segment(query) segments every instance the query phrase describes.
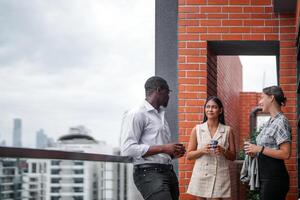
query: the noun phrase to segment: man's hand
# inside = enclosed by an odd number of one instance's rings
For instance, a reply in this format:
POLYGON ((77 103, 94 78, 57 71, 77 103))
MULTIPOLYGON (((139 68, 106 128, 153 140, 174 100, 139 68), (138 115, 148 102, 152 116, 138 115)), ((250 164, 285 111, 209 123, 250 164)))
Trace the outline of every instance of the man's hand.
POLYGON ((169 143, 171 144, 167 144, 163 145, 163 153, 165 153, 169 155, 173 158, 177 158, 182 157, 185 153, 186 151, 184 145, 179 143, 169 143))

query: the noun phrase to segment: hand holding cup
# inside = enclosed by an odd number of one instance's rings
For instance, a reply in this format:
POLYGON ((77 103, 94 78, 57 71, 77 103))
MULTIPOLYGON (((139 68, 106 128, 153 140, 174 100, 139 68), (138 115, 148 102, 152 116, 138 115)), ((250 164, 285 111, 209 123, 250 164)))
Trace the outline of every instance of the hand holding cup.
POLYGON ((210 149, 211 149, 214 154, 216 149, 217 148, 218 142, 217 140, 211 140, 210 145, 210 149))
POLYGON ((249 152, 249 148, 252 144, 250 139, 249 138, 245 138, 247 139, 244 139, 244 150, 246 154, 252 157, 255 156, 255 153, 249 152))

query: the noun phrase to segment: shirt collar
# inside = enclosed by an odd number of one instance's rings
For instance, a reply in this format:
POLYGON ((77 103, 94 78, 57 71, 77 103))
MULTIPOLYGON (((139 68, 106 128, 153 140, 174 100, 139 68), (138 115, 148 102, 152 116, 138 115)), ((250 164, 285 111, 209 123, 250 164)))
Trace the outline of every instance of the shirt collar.
POLYGON ((165 107, 161 106, 160 107, 158 112, 147 100, 144 100, 144 105, 147 111, 149 112, 150 111, 154 111, 158 113, 163 112, 165 111, 165 107))
POLYGON ((156 109, 146 100, 144 100, 144 103, 143 103, 147 111, 151 111, 156 109))
POLYGON ((273 119, 271 116, 270 121, 271 124, 275 119, 279 118, 282 114, 282 112, 278 112, 274 117, 273 119))

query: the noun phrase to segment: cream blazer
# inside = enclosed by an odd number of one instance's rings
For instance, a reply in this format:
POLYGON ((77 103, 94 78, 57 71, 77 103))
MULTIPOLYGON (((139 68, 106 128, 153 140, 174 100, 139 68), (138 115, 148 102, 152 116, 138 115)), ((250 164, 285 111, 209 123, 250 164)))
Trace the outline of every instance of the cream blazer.
MULTIPOLYGON (((229 198, 231 195, 230 177, 229 170, 229 161, 223 156, 219 156, 212 154, 207 154, 198 158, 195 162, 190 182, 188 188, 187 193, 197 196, 201 197, 210 198, 229 198)), ((213 139, 218 141, 218 144, 227 150, 229 147, 229 133, 230 127, 219 123, 219 125, 216 132, 212 139, 211 136, 208 127, 207 122, 196 126, 196 133, 197 137, 198 149, 209 143, 213 139)))

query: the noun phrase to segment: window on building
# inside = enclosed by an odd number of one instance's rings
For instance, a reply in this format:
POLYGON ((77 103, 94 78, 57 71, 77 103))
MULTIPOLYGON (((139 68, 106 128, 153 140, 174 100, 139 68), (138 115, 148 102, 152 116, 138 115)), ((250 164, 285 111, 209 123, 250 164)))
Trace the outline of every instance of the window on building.
POLYGON ((6 161, 2 163, 2 166, 5 167, 11 167, 16 166, 16 162, 14 161, 6 161))
POLYGON ((43 167, 42 163, 39 163, 39 173, 42 173, 43 172, 43 168, 41 167, 43 167))
POLYGON ((61 161, 59 160, 51 160, 51 165, 55 166, 59 165, 61 161))
POLYGON ((61 179, 62 178, 51 178, 51 183, 59 183, 61 179))
POLYGON ((79 193, 83 192, 83 187, 74 187, 73 189, 75 193, 79 193))
POLYGON ((15 169, 3 169, 3 175, 15 175, 15 169))
POLYGON ((31 167, 32 165, 31 171, 32 173, 36 173, 37 171, 37 167, 36 163, 32 163, 31 167))
POLYGON ((60 191, 60 187, 51 187, 51 193, 59 193, 60 191))
POLYGON ((51 173, 52 175, 56 175, 60 173, 60 169, 51 169, 51 173))
POLYGON ((95 181, 93 183, 93 188, 98 188, 98 183, 99 182, 95 181))
POLYGON ((36 182, 37 180, 37 178, 31 177, 30 180, 30 182, 36 182))
POLYGON ((74 172, 74 174, 83 174, 84 172, 84 170, 82 169, 75 169, 74 172))
POLYGON ((34 185, 30 184, 29 187, 31 189, 36 189, 37 187, 37 185, 34 185))
POLYGON ((83 196, 73 196, 73 199, 76 200, 83 200, 83 196))
POLYGON ((44 163, 44 170, 45 174, 47 171, 47 165, 48 164, 44 163))
POLYGON ((84 182, 83 178, 75 178, 73 179, 74 183, 83 183, 84 182))
POLYGON ((74 161, 74 165, 79 166, 83 165, 85 163, 82 161, 74 161))

